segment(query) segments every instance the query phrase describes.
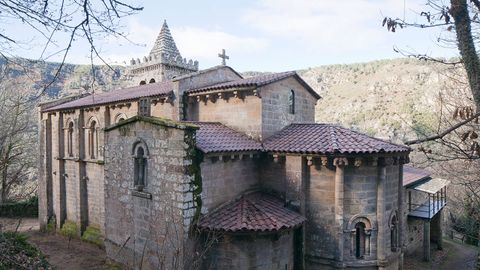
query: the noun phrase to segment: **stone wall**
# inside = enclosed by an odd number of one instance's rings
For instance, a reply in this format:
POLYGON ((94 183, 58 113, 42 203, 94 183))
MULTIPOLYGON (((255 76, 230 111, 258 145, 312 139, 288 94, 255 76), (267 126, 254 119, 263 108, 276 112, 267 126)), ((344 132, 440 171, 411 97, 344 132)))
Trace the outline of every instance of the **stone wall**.
POLYGON ((291 123, 314 123, 315 111, 315 107, 317 99, 310 93, 293 77, 290 77, 283 80, 259 88, 261 94, 262 110, 262 138, 267 138, 291 123), (295 114, 289 114, 289 96, 292 89, 295 94, 295 114))
POLYGON ((185 90, 189 90, 195 88, 199 88, 212 85, 219 83, 240 79, 240 75, 231 68, 227 66, 219 66, 193 73, 191 75, 179 76, 172 81, 178 82, 178 87, 179 91, 177 96, 182 96, 185 90), (194 74, 196 76, 190 76, 194 74))
POLYGON ((142 269, 160 269, 160 264, 169 265, 176 262, 181 270, 183 266, 184 243, 187 239, 187 233, 193 218, 196 213, 193 191, 195 187, 194 178, 189 172, 188 167, 192 165, 192 159, 191 155, 194 142, 190 139, 193 131, 189 129, 175 128, 137 120, 119 124, 106 132, 105 170, 105 208, 107 209, 105 217, 105 243, 108 257, 137 269, 142 263, 142 269), (134 174, 134 160, 132 156, 132 151, 135 143, 141 143, 147 150, 147 184, 142 192, 134 190, 133 182, 134 174), (125 245, 121 252, 116 256, 121 245, 125 245), (142 254, 145 259, 141 263, 142 254))
POLYGON ((259 178, 258 173, 259 169, 257 164, 258 160, 257 158, 244 157, 243 159, 239 159, 238 157, 233 160, 229 159, 219 160, 215 157, 211 158, 205 158, 201 164, 202 184, 202 213, 206 213, 214 209, 224 203, 234 199, 241 194, 248 190, 258 188, 259 178))
POLYGON ((321 259, 332 260, 335 258, 336 239, 335 220, 335 172, 334 168, 323 166, 320 159, 313 159, 313 164, 309 168, 309 177, 305 183, 306 216, 307 220, 305 226, 305 235, 307 236, 305 244, 305 250, 306 260, 323 258, 321 259))
POLYGON ((404 203, 405 211, 403 216, 404 220, 405 227, 404 239, 405 253, 408 255, 413 253, 417 251, 422 248, 423 242, 424 225, 424 221, 420 219, 412 218, 408 218, 409 208, 409 199, 412 203, 412 210, 414 210, 417 206, 427 201, 428 197, 426 193, 413 190, 409 189, 404 189, 404 203))
POLYGON ((214 246, 210 252, 211 256, 205 263, 202 269, 223 270, 223 269, 254 270, 290 270, 294 269, 293 246, 293 231, 280 232, 282 233, 247 235, 226 235, 214 246))
MULTIPOLYGON (((356 263, 360 260, 355 257, 355 236, 353 232, 358 221, 366 223, 365 218, 371 224, 364 224, 368 227, 378 229, 376 225, 377 221, 377 189, 378 167, 365 163, 358 167, 353 165, 345 167, 344 222, 346 232, 344 235, 344 260, 352 263, 356 263)), ((361 261, 376 260, 377 256, 377 236, 375 231, 372 231, 369 242, 370 246, 365 248, 369 250, 361 261)))
POLYGON ((188 108, 188 120, 196 121, 215 122, 220 122, 225 125, 245 134, 250 137, 258 139, 261 137, 262 107, 262 100, 256 96, 250 95, 242 99, 231 97, 228 99, 218 99, 214 102, 210 101, 205 101, 189 103, 188 108))

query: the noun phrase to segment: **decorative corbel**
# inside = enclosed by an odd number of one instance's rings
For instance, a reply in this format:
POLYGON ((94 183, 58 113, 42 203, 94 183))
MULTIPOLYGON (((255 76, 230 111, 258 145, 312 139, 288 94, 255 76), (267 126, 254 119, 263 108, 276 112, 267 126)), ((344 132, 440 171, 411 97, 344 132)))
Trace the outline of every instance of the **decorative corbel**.
POLYGON ((339 166, 347 166, 348 164, 348 159, 343 157, 336 157, 338 158, 334 158, 333 163, 333 165, 338 167, 339 166))
POLYGON ((196 100, 199 104, 201 101, 201 96, 196 96, 196 100))
POLYGON ((328 157, 321 157, 321 162, 323 166, 327 166, 328 164, 328 157))
POLYGON ((259 98, 261 98, 260 91, 258 89, 254 89, 253 91, 253 95, 259 98))
POLYGON ((362 158, 355 158, 354 162, 354 166, 356 167, 360 167, 361 166, 363 161, 362 158))
POLYGON ((279 161, 279 155, 275 154, 273 156, 273 161, 276 163, 280 162, 279 161))
POLYGON ((307 160, 307 164, 308 166, 312 166, 313 164, 313 158, 311 156, 307 156, 306 158, 307 160))
POLYGON ((391 157, 385 157, 384 159, 384 163, 386 166, 390 166, 394 164, 394 159, 391 157))

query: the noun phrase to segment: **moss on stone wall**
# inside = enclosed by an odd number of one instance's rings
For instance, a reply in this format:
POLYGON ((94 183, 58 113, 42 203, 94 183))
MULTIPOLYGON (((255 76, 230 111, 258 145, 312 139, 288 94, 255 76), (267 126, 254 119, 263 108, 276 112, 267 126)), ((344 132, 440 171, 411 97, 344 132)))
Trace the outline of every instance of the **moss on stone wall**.
POLYGON ((186 151, 187 154, 185 158, 187 160, 191 160, 191 164, 188 166, 188 170, 187 174, 192 177, 193 181, 189 184, 193 194, 193 199, 196 208, 192 224, 195 224, 199 217, 201 213, 202 203, 201 195, 202 191, 202 184, 201 169, 200 165, 203 160, 203 155, 201 151, 197 150, 195 146, 196 145, 195 132, 185 132, 185 142, 188 146, 188 149, 186 151))
POLYGON ((102 247, 104 246, 102 234, 100 228, 97 226, 92 225, 87 227, 85 231, 82 236, 82 240, 86 242, 94 244, 100 247, 102 247))

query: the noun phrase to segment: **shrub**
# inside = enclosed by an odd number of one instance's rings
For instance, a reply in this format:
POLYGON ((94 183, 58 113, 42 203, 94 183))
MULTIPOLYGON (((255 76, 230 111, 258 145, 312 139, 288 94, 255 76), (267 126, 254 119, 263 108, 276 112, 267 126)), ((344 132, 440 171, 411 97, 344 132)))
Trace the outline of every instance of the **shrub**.
POLYGON ((35 196, 26 201, 6 203, 0 205, 0 216, 3 217, 38 217, 38 198, 39 197, 35 196))
POLYGON ((63 225, 60 230, 60 234, 66 237, 73 238, 77 237, 78 233, 78 228, 77 224, 72 221, 68 221, 67 219, 63 225))
POLYGON ((33 246, 27 242, 28 236, 20 233, 7 232, 3 233, 0 233, 0 270, 7 269, 52 269, 41 252, 39 251, 33 246))
POLYGON ((82 236, 82 240, 96 245, 100 247, 103 247, 103 238, 100 230, 101 229, 96 226, 90 225, 92 226, 88 226, 82 236))

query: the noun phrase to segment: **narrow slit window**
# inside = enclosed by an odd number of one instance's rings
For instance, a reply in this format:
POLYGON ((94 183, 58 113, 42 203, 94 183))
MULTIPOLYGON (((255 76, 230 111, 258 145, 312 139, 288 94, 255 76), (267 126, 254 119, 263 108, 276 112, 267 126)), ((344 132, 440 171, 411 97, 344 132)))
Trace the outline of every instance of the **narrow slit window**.
POLYGON ((289 107, 289 113, 291 114, 295 114, 295 94, 294 90, 290 90, 288 101, 289 107))
POLYGON ((147 159, 146 157, 144 148, 142 146, 138 146, 140 147, 137 147, 134 159, 134 185, 137 190, 141 191, 146 186, 147 164, 147 159))
POLYGON ((72 157, 73 155, 73 136, 74 126, 73 122, 69 122, 67 132, 67 152, 69 157, 72 157))

